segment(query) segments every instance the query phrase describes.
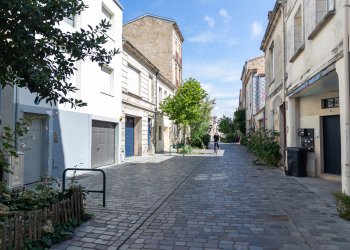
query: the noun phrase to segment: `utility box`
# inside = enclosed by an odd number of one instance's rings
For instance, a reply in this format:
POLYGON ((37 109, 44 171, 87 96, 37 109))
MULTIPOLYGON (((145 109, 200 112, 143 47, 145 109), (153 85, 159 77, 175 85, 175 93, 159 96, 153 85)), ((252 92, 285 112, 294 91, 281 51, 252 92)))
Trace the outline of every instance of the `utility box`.
POLYGON ((21 151, 20 153, 17 153, 18 157, 11 156, 9 157, 10 169, 13 173, 4 173, 4 179, 7 184, 8 188, 13 188, 20 187, 24 185, 24 155, 21 151))
POLYGON ((314 129, 306 128, 301 128, 299 129, 298 130, 298 134, 300 137, 300 142, 301 148, 303 148, 308 152, 313 152, 315 151, 314 134, 314 129))

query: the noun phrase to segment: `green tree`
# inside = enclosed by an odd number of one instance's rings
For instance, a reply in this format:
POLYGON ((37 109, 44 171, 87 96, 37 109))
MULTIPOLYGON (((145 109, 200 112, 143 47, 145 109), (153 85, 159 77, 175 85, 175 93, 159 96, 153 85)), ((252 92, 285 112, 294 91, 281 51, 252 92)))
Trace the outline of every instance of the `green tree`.
POLYGON ((72 85, 71 80, 75 70, 75 62, 82 60, 88 60, 102 64, 108 64, 119 51, 115 49, 108 51, 104 47, 108 40, 106 32, 112 25, 104 19, 94 27, 89 26, 85 29, 80 29, 74 32, 63 32, 58 25, 65 17, 73 17, 82 13, 87 7, 81 0, 6 0, 0 2, 0 81, 2 88, 8 85, 26 88, 32 93, 37 93, 36 101, 45 100, 49 104, 68 103, 73 106, 86 106, 83 102, 74 98, 67 97, 68 92, 74 92, 78 89, 72 85))
POLYGON ((240 135, 244 135, 246 130, 245 115, 245 109, 238 109, 234 114, 234 118, 233 123, 236 130, 240 135))
POLYGON ((232 118, 228 117, 224 115, 223 116, 223 117, 219 119, 218 128, 218 130, 222 133, 226 135, 233 133, 234 131, 233 121, 232 118))
MULTIPOLYGON (((200 82, 192 78, 186 80, 183 85, 179 87, 174 96, 170 96, 165 99, 160 105, 161 110, 172 120, 174 121, 176 125, 182 125, 183 127, 184 138, 186 138, 186 131, 191 122, 197 121, 201 120, 202 114, 202 106, 205 101, 207 94, 205 90, 201 88, 200 82)), ((186 140, 183 142, 186 143, 186 140)))
POLYGON ((191 145, 199 147, 207 146, 210 140, 210 135, 208 135, 209 126, 210 126, 211 117, 211 113, 214 106, 214 100, 211 100, 207 97, 201 106, 201 117, 196 121, 191 121, 190 124, 191 141, 191 145))

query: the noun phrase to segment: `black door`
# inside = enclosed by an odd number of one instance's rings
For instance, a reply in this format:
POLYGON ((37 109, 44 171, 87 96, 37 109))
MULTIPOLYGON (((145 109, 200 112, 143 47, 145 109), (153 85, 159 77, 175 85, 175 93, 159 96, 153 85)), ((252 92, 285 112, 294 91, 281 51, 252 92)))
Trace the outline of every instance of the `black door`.
POLYGON ((324 172, 327 173, 341 175, 341 151, 340 128, 340 116, 324 116, 323 119, 323 137, 324 159, 324 172))

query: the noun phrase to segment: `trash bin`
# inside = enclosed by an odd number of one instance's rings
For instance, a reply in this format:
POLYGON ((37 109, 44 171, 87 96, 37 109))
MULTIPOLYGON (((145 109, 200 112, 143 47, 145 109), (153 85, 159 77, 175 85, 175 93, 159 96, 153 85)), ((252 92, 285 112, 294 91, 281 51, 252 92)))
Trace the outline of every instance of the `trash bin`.
POLYGON ((287 154, 287 164, 286 175, 290 175, 298 177, 305 177, 307 174, 306 168, 307 158, 307 150, 303 148, 295 147, 288 147, 286 148, 287 154))

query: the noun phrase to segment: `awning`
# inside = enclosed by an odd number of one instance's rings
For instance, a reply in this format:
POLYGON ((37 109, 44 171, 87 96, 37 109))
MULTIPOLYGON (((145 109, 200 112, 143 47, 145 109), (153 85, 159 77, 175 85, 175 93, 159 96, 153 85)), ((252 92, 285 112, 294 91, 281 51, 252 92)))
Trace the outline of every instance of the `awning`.
POLYGON ((338 77, 336 72, 335 69, 335 64, 332 64, 313 76, 303 83, 287 92, 287 96, 290 97, 296 97, 316 95, 327 92, 331 92, 338 91, 339 89, 338 77))

